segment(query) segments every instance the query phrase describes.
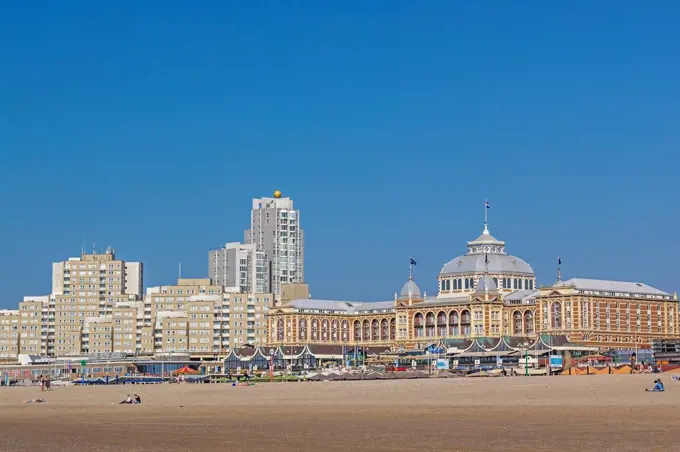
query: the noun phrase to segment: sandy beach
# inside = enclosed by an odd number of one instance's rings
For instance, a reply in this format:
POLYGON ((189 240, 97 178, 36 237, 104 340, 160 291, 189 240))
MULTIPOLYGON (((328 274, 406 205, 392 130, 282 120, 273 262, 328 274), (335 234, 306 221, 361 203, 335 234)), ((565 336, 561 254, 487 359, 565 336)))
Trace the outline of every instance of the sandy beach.
POLYGON ((25 451, 77 450, 82 451, 179 451, 202 450, 258 451, 289 451, 312 450, 345 451, 566 450, 675 450, 680 419, 680 383, 663 376, 668 391, 661 394, 645 393, 643 387, 650 386, 655 376, 606 376, 454 379, 428 380, 257 384, 246 388, 235 388, 229 385, 160 385, 56 388, 52 392, 41 394, 39 388, 0 388, 0 450, 25 451), (140 393, 143 405, 118 405, 119 401, 132 392, 140 393), (22 400, 44 397, 46 404, 20 404, 22 400))

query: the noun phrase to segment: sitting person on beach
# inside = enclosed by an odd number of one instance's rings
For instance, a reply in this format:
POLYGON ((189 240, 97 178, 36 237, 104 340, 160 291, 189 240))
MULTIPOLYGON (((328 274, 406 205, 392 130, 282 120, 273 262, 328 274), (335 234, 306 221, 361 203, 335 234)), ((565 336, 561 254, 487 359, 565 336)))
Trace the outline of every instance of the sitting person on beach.
POLYGON ((132 397, 129 393, 127 396, 128 397, 119 403, 121 404, 133 404, 134 402, 132 397))
POLYGON ((652 389, 645 388, 645 391, 650 392, 664 392, 664 386, 660 379, 658 379, 653 382, 655 383, 652 389))
POLYGON ((31 399, 21 402, 26 404, 33 403, 43 403, 45 402, 44 399, 39 398, 37 399, 31 399))
POLYGON ((141 404, 141 398, 138 394, 134 394, 134 399, 133 403, 136 404, 141 404))

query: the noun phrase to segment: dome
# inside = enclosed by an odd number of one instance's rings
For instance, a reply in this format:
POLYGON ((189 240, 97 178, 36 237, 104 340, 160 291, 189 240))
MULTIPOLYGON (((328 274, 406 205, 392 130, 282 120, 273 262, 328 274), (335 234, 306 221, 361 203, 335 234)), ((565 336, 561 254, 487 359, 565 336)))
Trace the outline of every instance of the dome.
POLYGON ((534 272, 531 266, 523 260, 517 257, 506 254, 505 247, 505 242, 498 240, 489 233, 486 223, 482 234, 474 240, 467 243, 469 252, 465 255, 457 257, 445 264, 440 272, 440 276, 447 275, 465 274, 474 273, 484 273, 486 269, 485 261, 488 260, 488 272, 492 274, 505 274, 534 276, 534 272))
POLYGON ((475 292, 477 293, 494 292, 498 289, 496 284, 492 278, 486 273, 479 281, 475 292))
POLYGON ((420 290, 418 286, 412 278, 409 278, 402 288, 400 292, 400 298, 406 299, 411 298, 421 298, 421 294, 420 290))
MULTIPOLYGON (((531 266, 523 260, 515 256, 503 254, 502 255, 492 254, 488 254, 488 271, 492 274, 524 274, 533 276, 534 272, 531 266)), ((470 254, 457 257, 445 264, 440 272, 440 275, 449 275, 473 273, 483 273, 485 270, 485 255, 471 255, 470 254)))

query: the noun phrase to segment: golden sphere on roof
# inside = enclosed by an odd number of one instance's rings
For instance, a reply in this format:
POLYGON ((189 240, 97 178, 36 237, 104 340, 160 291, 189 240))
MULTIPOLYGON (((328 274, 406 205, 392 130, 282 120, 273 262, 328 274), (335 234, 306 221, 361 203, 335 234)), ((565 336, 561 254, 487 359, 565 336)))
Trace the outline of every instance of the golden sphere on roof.
POLYGON ((278 199, 279 198, 282 196, 282 192, 279 190, 275 190, 274 193, 274 197, 278 199))

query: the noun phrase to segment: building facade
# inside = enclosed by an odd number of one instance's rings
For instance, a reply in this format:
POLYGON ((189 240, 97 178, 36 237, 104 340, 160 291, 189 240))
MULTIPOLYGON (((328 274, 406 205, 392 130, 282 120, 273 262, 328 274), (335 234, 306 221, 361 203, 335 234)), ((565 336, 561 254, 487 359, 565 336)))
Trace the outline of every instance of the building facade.
POLYGON ((18 355, 20 348, 20 333, 21 329, 20 324, 20 312, 17 310, 0 310, 0 360, 9 360, 16 357, 18 355))
POLYGON ((143 276, 143 265, 139 262, 128 262, 116 259, 114 250, 110 248, 104 253, 83 253, 80 257, 53 264, 52 281, 53 288, 48 307, 48 318, 53 318, 54 331, 48 331, 47 354, 59 356, 95 353, 90 348, 89 335, 83 334, 86 319, 102 316, 110 317, 118 303, 139 300, 142 294, 143 276))
POLYGON ((245 243, 254 244, 257 250, 263 253, 264 281, 264 292, 274 294, 277 300, 281 292, 281 284, 304 282, 304 233, 301 227, 301 220, 300 211, 294 208, 293 202, 289 197, 282 198, 280 192, 276 191, 273 198, 266 198, 254 199, 251 214, 251 228, 245 231, 245 243))
POLYGON ((542 334, 566 336, 570 342, 604 348, 630 348, 636 346, 648 346, 653 340, 678 336, 678 305, 677 294, 672 295, 640 283, 583 279, 559 280, 552 286, 537 288, 533 269, 525 261, 506 253, 505 243, 494 238, 485 225, 482 235, 469 243, 467 252, 444 265, 438 277, 438 295, 431 297, 422 294, 411 274, 399 293, 390 301, 365 303, 308 299, 292 300, 273 308, 269 317, 269 342, 273 345, 331 344, 349 346, 376 346, 394 349, 417 349, 432 344, 463 339, 512 337, 521 338, 535 338, 542 334))
POLYGON ((257 250, 256 244, 243 244, 235 242, 227 243, 222 249, 210 251, 208 260, 209 276, 215 285, 223 286, 227 292, 242 293, 265 293, 265 275, 264 252, 257 250))
POLYGON ((154 326, 154 350, 143 352, 148 354, 189 353, 193 355, 211 355, 224 353, 232 348, 247 345, 264 345, 266 341, 266 315, 273 300, 273 294, 233 293, 227 292, 223 286, 214 284, 210 279, 179 279, 176 285, 148 288, 144 303, 145 321, 152 321, 154 326))

